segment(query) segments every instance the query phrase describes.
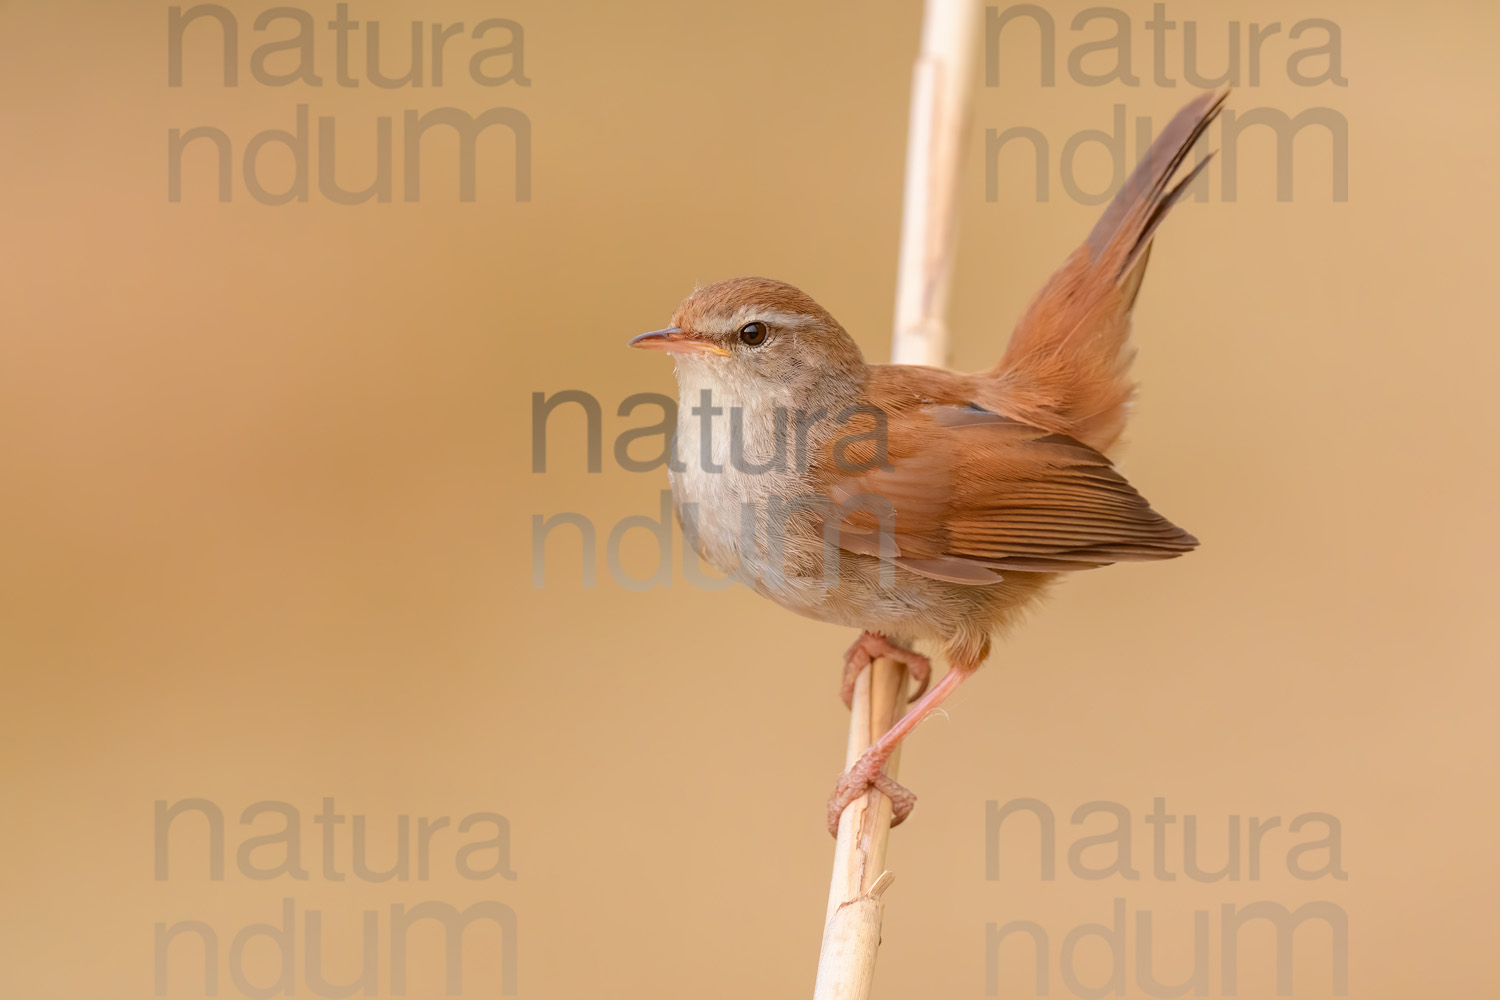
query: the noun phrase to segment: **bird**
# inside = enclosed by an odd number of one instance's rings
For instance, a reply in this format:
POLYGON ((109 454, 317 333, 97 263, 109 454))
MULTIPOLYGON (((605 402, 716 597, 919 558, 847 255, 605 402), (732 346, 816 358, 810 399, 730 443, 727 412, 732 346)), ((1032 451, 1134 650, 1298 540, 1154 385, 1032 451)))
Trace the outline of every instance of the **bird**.
POLYGON ((917 797, 883 772, 894 748, 986 661, 992 645, 1054 582, 1075 572, 1120 562, 1173 559, 1197 547, 1198 539, 1156 512, 1107 457, 1124 428, 1135 389, 1129 374, 1131 316, 1158 227, 1213 156, 1204 156, 1174 184, 1189 152, 1220 111, 1229 92, 1225 88, 1193 98, 1167 123, 1088 234, 1025 308, 997 365, 972 374, 925 366, 868 363, 846 329, 808 294, 785 282, 759 277, 732 278, 697 288, 675 309, 668 327, 634 336, 629 345, 672 355, 680 399, 669 478, 675 512, 686 538, 706 562, 792 612, 859 631, 845 658, 841 693, 848 704, 859 672, 880 656, 906 663, 915 684, 906 713, 839 777, 828 803, 828 827, 835 835, 843 808, 873 787, 892 799, 894 825, 908 816, 917 797), (934 641, 949 669, 930 689, 931 661, 911 646, 934 641))

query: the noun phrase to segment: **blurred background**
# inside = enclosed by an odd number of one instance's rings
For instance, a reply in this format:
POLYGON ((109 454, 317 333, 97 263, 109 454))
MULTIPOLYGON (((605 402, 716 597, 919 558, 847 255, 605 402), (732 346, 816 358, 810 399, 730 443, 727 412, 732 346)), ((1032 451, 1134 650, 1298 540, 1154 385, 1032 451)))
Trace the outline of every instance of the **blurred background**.
MULTIPOLYGON (((335 3, 306 3, 308 50, 275 45, 299 35, 297 16, 226 2, 183 28, 180 86, 170 84, 172 6, 145 2, 0 3, 0 531, 1 997, 326 995, 443 995, 446 945, 437 921, 398 929, 417 907, 489 904, 463 937, 461 996, 688 998, 806 995, 816 963, 831 852, 823 804, 841 765, 848 716, 836 694, 847 631, 799 619, 742 589, 713 592, 688 583, 675 537, 671 587, 631 588, 609 570, 604 546, 623 518, 657 515, 666 474, 622 467, 615 440, 660 418, 652 406, 619 417, 626 396, 675 390, 665 359, 624 349, 700 282, 757 273, 797 283, 836 314, 873 360, 888 356, 910 77, 922 16, 918 1, 598 4, 439 0, 421 5, 423 72, 405 86, 376 86, 365 50, 376 24, 385 78, 410 70, 410 4, 351 2, 342 79, 335 3), (445 126, 422 137, 420 189, 408 200, 407 117, 443 108, 520 111, 531 149, 518 157, 513 116, 477 138, 474 201, 461 200, 461 146, 445 126), (591 473, 583 409, 561 405, 549 420, 546 473, 533 473, 533 394, 569 390, 599 401, 602 463, 591 473), (232 156, 228 201, 221 201, 213 136, 187 145, 173 199, 169 130, 218 129, 232 156), (595 527, 593 551, 566 525, 546 537, 543 587, 535 587, 533 518, 567 512, 595 527), (338 204, 321 170, 352 192, 373 182, 389 147, 391 198, 338 204), (294 132, 306 105, 306 200, 297 199, 293 151, 265 131, 294 132), (224 83, 224 27, 236 32, 236 86, 224 83)), ((1003 24, 974 110, 951 316, 955 368, 989 367, 1025 303, 1085 232, 1138 144, 1138 118, 1160 124, 1200 86, 1234 68, 1236 114, 1321 112, 1300 133, 1250 126, 1161 232, 1135 318, 1141 396, 1120 464, 1158 509, 1203 540, 1187 559, 1084 573, 1068 581, 907 746, 900 775, 921 803, 894 838, 876 996, 1156 995, 1200 970, 1201 995, 1274 996, 1280 967, 1296 997, 1338 996, 1343 923, 1350 997, 1494 995, 1497 639, 1492 628, 1497 350, 1492 315, 1497 7, 1475 2, 1172 3, 1048 4, 1003 24), (1225 921, 1256 903, 1313 913, 1280 959, 1273 924, 1225 921), (1041 192, 1033 141, 985 142, 1017 126, 1046 141, 1041 192), (1056 818, 1049 838, 1030 813, 993 814, 1017 798, 1056 818), (1123 146, 1069 138, 1117 125, 1123 146)), ((651 576, 657 540, 632 529, 621 546, 625 571, 651 576)))

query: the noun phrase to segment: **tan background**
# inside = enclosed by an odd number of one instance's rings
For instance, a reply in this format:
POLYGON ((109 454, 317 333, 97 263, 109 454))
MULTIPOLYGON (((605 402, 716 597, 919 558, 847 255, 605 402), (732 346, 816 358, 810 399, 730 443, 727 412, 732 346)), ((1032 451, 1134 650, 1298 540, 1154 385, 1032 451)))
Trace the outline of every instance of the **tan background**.
MULTIPOLYGON (((553 538, 547 587, 531 588, 531 515, 580 511, 600 528, 654 509, 665 475, 623 472, 609 453, 628 393, 672 390, 668 364, 623 348, 627 335, 660 325, 694 282, 759 272, 802 285, 840 317, 873 359, 887 355, 909 75, 921 13, 917 3, 426 3, 432 21, 508 16, 525 25, 527 87, 477 88, 455 61, 442 89, 264 88, 247 77, 255 4, 239 4, 243 85, 219 87, 210 42, 190 43, 187 87, 168 89, 163 3, 13 0, 0 6, 0 464, 3 823, 0 828, 0 999, 151 996, 154 923, 206 920, 226 947, 238 929, 298 906, 297 995, 306 996, 299 923, 308 908, 325 913, 328 975, 352 978, 361 910, 497 899, 517 912, 520 997, 806 996, 813 976, 830 852, 821 805, 839 767, 846 715, 834 692, 847 632, 799 619, 743 591, 626 590, 609 579, 583 589, 570 531, 553 538), (166 201, 166 130, 215 124, 235 141, 290 124, 298 101, 337 119, 345 186, 370 177, 374 116, 442 106, 521 108, 535 127, 534 200, 514 204, 500 133, 484 138, 479 202, 459 205, 438 157, 416 205, 393 204, 260 206, 236 177, 233 203, 218 205, 197 159, 181 205, 166 201), (512 824, 514 880, 466 881, 453 872, 454 839, 436 842, 429 881, 328 883, 318 873, 322 797, 368 819, 372 865, 389 865, 396 817, 502 812, 512 824), (307 881, 250 881, 234 869, 235 847, 276 820, 240 827, 240 810, 268 798, 300 809, 307 881), (605 405, 605 471, 586 475, 577 416, 554 420, 551 472, 530 473, 531 393, 587 389, 605 405), (174 828, 171 879, 153 880, 153 801, 210 798, 228 815, 229 877, 206 881, 201 824, 174 828)), ((1052 996, 1068 996, 1055 951, 1070 927, 1109 920, 1113 898, 1155 915, 1160 976, 1186 975, 1193 910, 1211 914, 1211 995, 1219 996, 1221 903, 1332 901, 1348 914, 1351 997, 1495 996, 1496 639, 1484 616, 1494 593, 1494 156, 1494 4, 1171 3, 1170 17, 1198 20, 1206 70, 1223 66, 1226 23, 1328 17, 1340 25, 1346 88, 1288 84, 1286 35, 1266 43, 1261 86, 1238 90, 1231 107, 1334 107, 1349 121, 1349 202, 1330 203, 1326 137, 1300 140, 1293 202, 1276 202, 1272 143, 1245 137, 1239 201, 1185 204, 1163 232, 1136 319, 1143 394, 1122 465, 1159 508, 1204 540, 1190 558, 1072 579, 909 746, 902 773, 922 802, 895 840, 877 996, 978 997, 985 993, 985 923, 1033 919, 1052 937, 1052 996), (1157 881, 1144 817, 1156 797, 1200 822, 1205 866, 1222 864, 1229 816, 1282 816, 1255 882, 1157 881), (1067 845, 1108 823, 1068 824, 1072 809, 1100 798, 1131 809, 1140 881, 1084 881, 1066 871, 1067 845), (1041 882, 1030 826, 1005 828, 1000 881, 985 880, 985 801, 1040 797, 1058 814, 1059 879, 1041 882), (1287 821, 1312 810, 1340 818, 1346 881, 1289 878, 1287 821)), ((979 142, 966 179, 954 314, 956 366, 988 366, 1022 304, 1094 219, 1057 186, 1056 149, 1078 129, 1107 127, 1114 102, 1161 122, 1192 90, 1150 84, 1149 4, 1128 4, 1142 86, 1082 87, 1065 76, 1082 4, 1058 4, 1060 83, 1042 89, 1025 25, 1006 36, 1002 85, 979 96, 979 127, 1038 126, 1053 141, 1053 199, 1037 204, 1021 157, 1006 157, 998 203, 985 203, 979 142)), ((1312 925, 1297 939, 1296 996, 1330 996, 1328 932, 1312 925)), ((1240 995, 1274 994, 1273 946, 1265 928, 1244 935, 1240 995)), ((474 929, 464 996, 498 995, 494 931, 474 929)), ((435 936, 413 951, 409 996, 441 995, 435 936)), ((1007 944, 998 969, 1002 995, 1034 996, 1026 950, 1007 944)), ((171 996, 204 995, 191 944, 173 950, 171 996)), ((350 12, 403 38, 407 5, 365 3, 350 12)), ((1096 941, 1079 951, 1089 982, 1103 978, 1096 941)), ((276 963, 252 947, 251 978, 270 980, 276 963)), ((1082 158, 1087 186, 1108 182, 1103 159, 1082 158)), ((631 566, 649 568, 643 533, 625 546, 631 566)), ((319 70, 331 79, 332 39, 319 29, 319 70)), ((1171 868, 1181 871, 1181 821, 1169 839, 1171 868)), ((1180 29, 1167 68, 1180 79, 1180 29)))

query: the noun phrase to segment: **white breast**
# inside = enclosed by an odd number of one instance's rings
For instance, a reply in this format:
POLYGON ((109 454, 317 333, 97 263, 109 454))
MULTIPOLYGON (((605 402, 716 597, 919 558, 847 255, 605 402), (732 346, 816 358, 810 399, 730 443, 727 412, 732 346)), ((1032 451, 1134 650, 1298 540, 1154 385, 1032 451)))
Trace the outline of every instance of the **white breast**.
POLYGON ((720 571, 734 575, 745 562, 744 556, 765 537, 766 506, 770 498, 797 496, 801 477, 789 467, 794 463, 789 454, 780 468, 762 471, 758 468, 773 462, 779 450, 787 452, 787 442, 776 433, 776 401, 763 399, 764 393, 744 394, 705 378, 704 365, 691 362, 678 364, 679 406, 674 454, 678 467, 670 473, 671 486, 687 530, 696 530, 699 553, 720 571), (712 413, 703 414, 703 390, 709 391, 712 413))

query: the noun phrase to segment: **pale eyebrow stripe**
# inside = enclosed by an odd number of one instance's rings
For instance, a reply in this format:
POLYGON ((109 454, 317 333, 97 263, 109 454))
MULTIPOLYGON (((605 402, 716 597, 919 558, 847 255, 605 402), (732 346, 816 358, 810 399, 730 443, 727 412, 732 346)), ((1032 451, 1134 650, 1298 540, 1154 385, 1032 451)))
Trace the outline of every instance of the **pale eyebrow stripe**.
POLYGON ((761 307, 747 306, 736 310, 732 321, 737 327, 753 320, 760 320, 771 324, 788 328, 796 328, 811 325, 816 321, 813 317, 800 313, 766 309, 761 307))

